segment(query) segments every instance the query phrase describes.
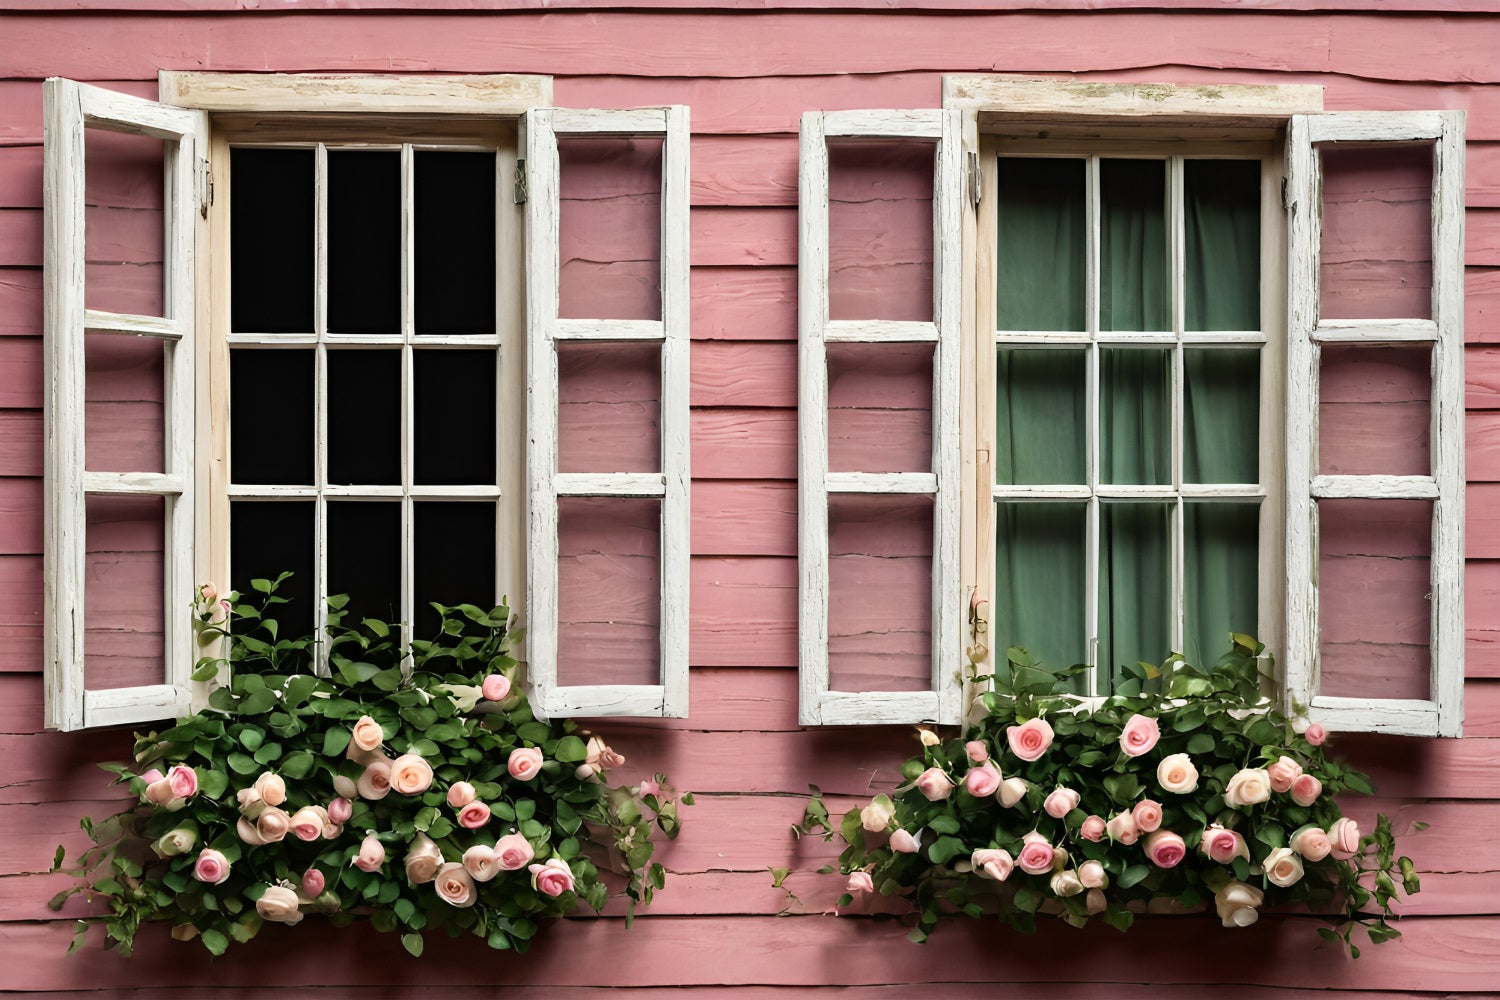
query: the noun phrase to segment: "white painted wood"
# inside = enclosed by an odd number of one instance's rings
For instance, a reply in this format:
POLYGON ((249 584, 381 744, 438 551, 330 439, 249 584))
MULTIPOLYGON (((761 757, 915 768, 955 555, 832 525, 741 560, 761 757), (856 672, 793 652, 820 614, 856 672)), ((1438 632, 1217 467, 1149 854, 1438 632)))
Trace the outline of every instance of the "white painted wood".
POLYGON ((910 110, 862 110, 832 111, 823 113, 823 134, 828 138, 857 138, 864 139, 919 138, 943 139, 947 122, 941 113, 928 109, 910 110))
POLYGON ((825 479, 826 491, 832 493, 907 494, 937 494, 939 486, 939 476, 934 473, 872 473, 854 472, 850 473, 828 473, 825 479))
POLYGON ((528 559, 529 671, 533 706, 540 716, 617 715, 684 717, 688 710, 690 461, 689 432, 689 115, 685 107, 626 110, 535 109, 526 115, 527 225, 529 555, 528 559), (562 496, 646 497, 660 499, 659 685, 559 685, 557 678, 558 628, 558 498, 562 496), (663 139, 661 190, 661 321, 559 318, 559 249, 560 213, 558 135, 660 135, 663 139), (661 472, 559 474, 557 453, 558 341, 657 341, 661 342, 660 448, 661 472))
POLYGON ((193 655, 191 628, 186 615, 174 614, 192 594, 194 518, 194 253, 198 201, 195 183, 207 138, 207 116, 54 77, 44 85, 44 349, 46 372, 44 411, 45 464, 44 641, 45 725, 61 730, 153 721, 188 705, 193 655), (90 493, 164 497, 164 684, 93 692, 85 689, 84 637, 89 621, 85 598, 87 532, 86 497, 90 493), (86 308, 84 220, 85 127, 150 136, 164 140, 164 316, 152 318, 93 312, 86 308), (85 470, 85 333, 91 318, 115 332, 143 333, 164 339, 163 472, 90 473, 85 470))
POLYGON ((1002 112, 1013 117, 1034 114, 1070 116, 1093 115, 1120 118, 1166 117, 1177 123, 1194 116, 1251 119, 1263 119, 1268 124, 1279 125, 1291 114, 1320 112, 1323 108, 1323 88, 1315 85, 1253 85, 1231 84, 1186 85, 1145 83, 1108 83, 1071 79, 1050 79, 992 74, 948 74, 943 79, 943 107, 1002 112))
POLYGON ((85 308, 84 325, 89 332, 121 334, 161 338, 167 340, 181 340, 184 330, 183 325, 174 319, 140 316, 85 308))
POLYGON ((926 322, 898 321, 846 321, 831 321, 825 326, 824 343, 903 343, 936 342, 940 339, 937 324, 926 322))
POLYGON ((1311 705, 1310 714, 1331 727, 1434 736, 1460 736, 1463 710, 1463 313, 1463 114, 1459 112, 1366 112, 1292 117, 1288 137, 1289 251, 1287 519, 1287 588, 1286 693, 1293 705, 1311 705), (1432 499, 1430 700, 1332 699, 1319 695, 1319 630, 1316 574, 1317 510, 1314 498, 1353 497, 1381 500, 1432 499), (1321 177, 1315 142, 1346 142, 1431 142, 1434 159, 1432 202, 1432 321, 1396 319, 1318 322, 1321 208, 1321 177), (1372 344, 1429 341, 1433 344, 1433 388, 1430 413, 1432 476, 1317 476, 1319 341, 1372 344))
POLYGON ((552 104, 552 77, 541 75, 499 74, 465 75, 390 75, 179 72, 165 70, 158 73, 160 98, 163 103, 210 111, 351 113, 356 114, 393 113, 443 115, 519 116, 530 108, 552 104))
MULTIPOLYGON (((939 724, 949 724, 942 718, 944 710, 937 692, 830 692, 825 693, 817 707, 822 725, 867 725, 894 721, 939 724)), ((953 672, 957 675, 959 659, 950 659, 953 672)))

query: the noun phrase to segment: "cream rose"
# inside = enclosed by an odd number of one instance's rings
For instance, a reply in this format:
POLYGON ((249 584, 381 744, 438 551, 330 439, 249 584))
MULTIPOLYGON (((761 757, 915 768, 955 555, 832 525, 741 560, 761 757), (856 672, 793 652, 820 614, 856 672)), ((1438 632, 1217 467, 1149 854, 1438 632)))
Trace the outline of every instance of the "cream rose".
POLYGON ((1329 828, 1328 834, 1331 844, 1331 852, 1333 857, 1343 860, 1348 859, 1358 852, 1361 837, 1357 822, 1347 817, 1342 817, 1329 828))
POLYGON ((1078 870, 1078 876, 1082 884, 1088 889, 1101 889, 1107 886, 1109 881, 1107 873, 1102 863, 1097 860, 1088 860, 1080 864, 1078 870))
POLYGON ((1303 861, 1291 848, 1283 847, 1274 850, 1267 856, 1262 865, 1263 870, 1270 881, 1279 887, 1289 887, 1302 879, 1304 872, 1303 861))
POLYGON ((1027 721, 1020 726, 1009 726, 1006 730, 1007 741, 1012 752, 1021 760, 1029 762, 1037 760, 1048 750, 1054 738, 1054 731, 1044 718, 1035 718, 1027 721))
POLYGON ((281 806, 286 800, 286 787, 283 779, 272 772, 264 772, 256 780, 254 788, 264 803, 268 806, 281 806))
POLYGON ((875 797, 870 804, 862 808, 860 813, 861 825, 864 830, 874 833, 884 832, 888 827, 895 814, 894 802, 887 796, 883 794, 875 797))
POLYGON ((1142 755, 1152 749, 1160 738, 1159 724, 1155 718, 1135 714, 1125 723, 1119 741, 1122 751, 1128 756, 1134 757, 1142 755))
POLYGON ((1107 898, 1101 889, 1095 888, 1090 888, 1085 897, 1085 904, 1087 913, 1092 916, 1104 912, 1108 907, 1107 898))
POLYGON ((352 800, 358 796, 358 787, 355 780, 345 775, 340 774, 334 776, 332 780, 333 787, 338 796, 347 799, 352 800))
POLYGON ((267 805, 262 799, 259 792, 253 787, 237 790, 236 797, 240 813, 245 817, 252 820, 256 819, 267 805))
POLYGON ((971 866, 985 877, 998 881, 1006 881, 1012 872, 1015 864, 1009 852, 1003 849, 993 848, 975 850, 971 856, 971 866))
POLYGON ((368 834, 363 840, 358 851, 351 861, 351 865, 365 872, 378 872, 386 860, 386 849, 376 835, 368 834))
POLYGON ((303 915, 298 908, 299 902, 296 891, 284 886, 274 885, 267 888, 256 904, 257 912, 263 920, 291 925, 295 925, 303 919, 303 915))
POLYGON ((1057 819, 1064 819, 1070 812, 1078 807, 1081 797, 1077 791, 1066 787, 1059 787, 1051 792, 1044 801, 1043 810, 1050 816, 1057 819))
POLYGON ((360 752, 369 753, 377 750, 382 746, 384 738, 382 726, 370 716, 366 715, 359 718, 354 725, 351 732, 351 746, 360 752))
POLYGON ((404 866, 408 880, 413 884, 423 884, 433 880, 438 870, 444 863, 440 848, 425 834, 419 832, 412 841, 404 858, 404 866))
POLYGON ((1321 861, 1328 856, 1332 849, 1332 844, 1326 832, 1315 825, 1309 825, 1301 828, 1293 834, 1289 840, 1289 846, 1309 862, 1321 861))
POLYGON ((152 844, 152 848, 159 858, 165 858, 177 856, 185 853, 192 849, 197 839, 197 834, 195 830, 184 827, 178 827, 166 833, 152 844))
POLYGON ((391 763, 383 758, 374 760, 367 764, 357 783, 358 796, 367 800, 376 801, 386 798, 391 788, 391 763))
POLYGON ((920 841, 907 830, 898 828, 890 836, 889 845, 892 850, 899 853, 916 853, 920 847, 920 841))
POLYGON ((1231 777, 1223 794, 1225 804, 1232 807, 1246 807, 1268 801, 1271 791, 1270 778, 1266 770, 1261 768, 1247 768, 1239 771, 1231 777))
POLYGON ((414 754, 405 754, 396 758, 390 765, 389 778, 389 787, 400 794, 411 796, 420 795, 430 787, 433 779, 432 767, 421 756, 414 754))
POLYGON ((941 768, 931 767, 926 770, 916 779, 915 786, 918 791, 930 801, 939 801, 949 798, 955 787, 955 783, 941 768))
POLYGON ((473 785, 467 781, 458 781, 449 786, 446 796, 446 801, 449 806, 455 809, 461 809, 476 799, 476 791, 473 785))
POLYGON ((1264 893, 1259 889, 1238 881, 1231 881, 1215 892, 1215 903, 1217 912, 1224 927, 1246 927, 1256 922, 1259 916, 1258 909, 1264 901, 1264 893))
POLYGON ((1164 791, 1175 794, 1185 794, 1196 790, 1199 778, 1199 772, 1187 753, 1178 753, 1166 756, 1159 764, 1156 773, 1158 784, 1164 791))
POLYGON ((261 836, 255 824, 246 818, 242 817, 236 823, 236 831, 239 837, 244 843, 254 846, 262 845, 267 842, 261 836))
POLYGON ((933 731, 925 727, 919 727, 918 732, 919 740, 923 747, 933 747, 940 744, 941 738, 933 731))
POLYGON ((464 908, 473 906, 477 899, 476 887, 471 876, 462 863, 456 862, 448 862, 439 867, 433 879, 434 887, 439 897, 452 906, 464 908))
POLYGON ((997 793, 998 798, 1002 805, 1007 808, 1013 807, 1023 799, 1029 790, 1029 786, 1025 780, 1018 777, 1012 777, 1003 780, 997 793))
POLYGON ((499 839, 494 848, 495 855, 501 868, 509 871, 520 870, 533 860, 535 852, 528 840, 521 833, 512 833, 499 839))
POLYGON ((1051 892, 1060 897, 1069 897, 1085 892, 1085 887, 1076 871, 1064 870, 1054 874, 1050 881, 1051 892))
POLYGON ((280 842, 290 830, 291 826, 290 818, 285 811, 277 807, 268 806, 262 810, 256 821, 256 829, 264 844, 280 842))
POLYGON ((480 844, 469 847, 463 854, 462 863, 465 869, 476 882, 488 881, 495 877, 502 869, 494 849, 486 845, 480 844))
POLYGON ((1132 812, 1124 811, 1111 818, 1106 824, 1106 833, 1113 841, 1127 845, 1133 845, 1139 838, 1139 829, 1132 812))

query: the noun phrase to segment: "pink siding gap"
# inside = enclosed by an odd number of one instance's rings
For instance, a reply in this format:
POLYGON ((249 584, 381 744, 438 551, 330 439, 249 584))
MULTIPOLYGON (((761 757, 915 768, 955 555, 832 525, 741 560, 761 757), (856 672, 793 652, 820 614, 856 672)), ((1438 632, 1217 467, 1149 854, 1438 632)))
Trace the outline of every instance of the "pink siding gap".
POLYGON ((660 500, 613 497, 559 497, 558 502, 558 615, 559 625, 557 674, 559 683, 658 684, 660 606, 660 500))
POLYGON ((1368 348, 1326 344, 1321 351, 1319 398, 1319 473, 1324 474, 1362 474, 1431 475, 1430 445, 1431 349, 1428 345, 1368 348))
POLYGON ((874 143, 850 140, 829 143, 829 317, 834 320, 898 320, 933 321, 933 184, 936 144, 916 141, 874 143))
POLYGON ((1322 318, 1431 318, 1431 221, 1432 151, 1429 145, 1358 145, 1347 147, 1327 143, 1320 150, 1323 174, 1323 209, 1320 287, 1322 318))
POLYGON ((657 343, 620 343, 562 342, 558 344, 559 401, 558 412, 558 471, 566 473, 601 472, 659 472, 661 468, 660 443, 661 348, 657 343))
POLYGON ((660 319, 661 169, 663 142, 659 139, 561 137, 558 144, 560 211, 559 315, 566 318, 660 319))

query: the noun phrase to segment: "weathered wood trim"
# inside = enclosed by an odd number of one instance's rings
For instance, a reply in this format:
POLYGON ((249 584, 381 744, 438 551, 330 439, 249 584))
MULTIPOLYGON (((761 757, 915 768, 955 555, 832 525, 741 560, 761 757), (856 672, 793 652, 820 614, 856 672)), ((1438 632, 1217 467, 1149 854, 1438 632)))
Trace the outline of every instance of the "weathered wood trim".
POLYGON ((551 76, 511 74, 437 76, 433 75, 242 73, 221 73, 162 70, 158 75, 160 99, 165 104, 211 111, 268 113, 453 114, 510 116, 553 103, 551 76))
POLYGON ((1174 123, 1184 123, 1194 117, 1211 121, 1232 118, 1251 123, 1278 125, 1291 115, 1315 113, 1323 109, 1323 87, 1315 85, 1297 84, 1252 85, 1248 84, 1187 85, 1147 83, 1116 83, 994 74, 949 74, 943 79, 943 106, 947 108, 1003 113, 1007 117, 1031 115, 1092 115, 1114 118, 1170 117, 1174 123))

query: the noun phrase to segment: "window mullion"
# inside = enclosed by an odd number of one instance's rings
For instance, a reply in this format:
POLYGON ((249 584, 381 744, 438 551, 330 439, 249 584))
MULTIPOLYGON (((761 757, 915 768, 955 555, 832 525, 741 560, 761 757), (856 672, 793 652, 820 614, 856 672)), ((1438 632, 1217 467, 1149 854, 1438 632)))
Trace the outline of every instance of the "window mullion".
POLYGON ((1172 348, 1170 415, 1171 481, 1175 495, 1170 515, 1171 615, 1169 634, 1173 650, 1185 650, 1185 511, 1181 493, 1184 480, 1185 358, 1183 343, 1185 332, 1185 205, 1184 158, 1172 155, 1167 162, 1167 192, 1169 272, 1171 300, 1171 320, 1175 343, 1172 348))
POLYGON ((399 461, 402 490, 400 525, 400 611, 403 645, 411 640, 415 620, 414 563, 415 510, 411 493, 414 475, 414 456, 411 451, 414 398, 414 357, 415 235, 414 150, 411 143, 401 146, 401 238, 400 275, 401 384, 399 461))
POLYGON ((1086 479, 1090 494, 1086 515, 1085 636, 1085 654, 1088 665, 1088 695, 1099 695, 1098 669, 1100 622, 1099 602, 1101 551, 1099 499, 1097 493, 1101 477, 1100 336, 1100 265, 1101 255, 1100 158, 1095 155, 1087 157, 1085 211, 1086 234, 1085 247, 1085 322, 1088 339, 1086 367, 1086 479))
MULTIPOLYGON (((328 594, 327 531, 327 421, 328 261, 329 229, 328 151, 326 143, 317 143, 315 155, 315 240, 314 331, 316 337, 314 375, 314 486, 316 493, 314 504, 314 576, 312 592, 313 634, 321 634, 323 629, 321 609, 325 607, 328 594)), ((324 673, 328 670, 327 643, 322 643, 315 667, 324 673)))

